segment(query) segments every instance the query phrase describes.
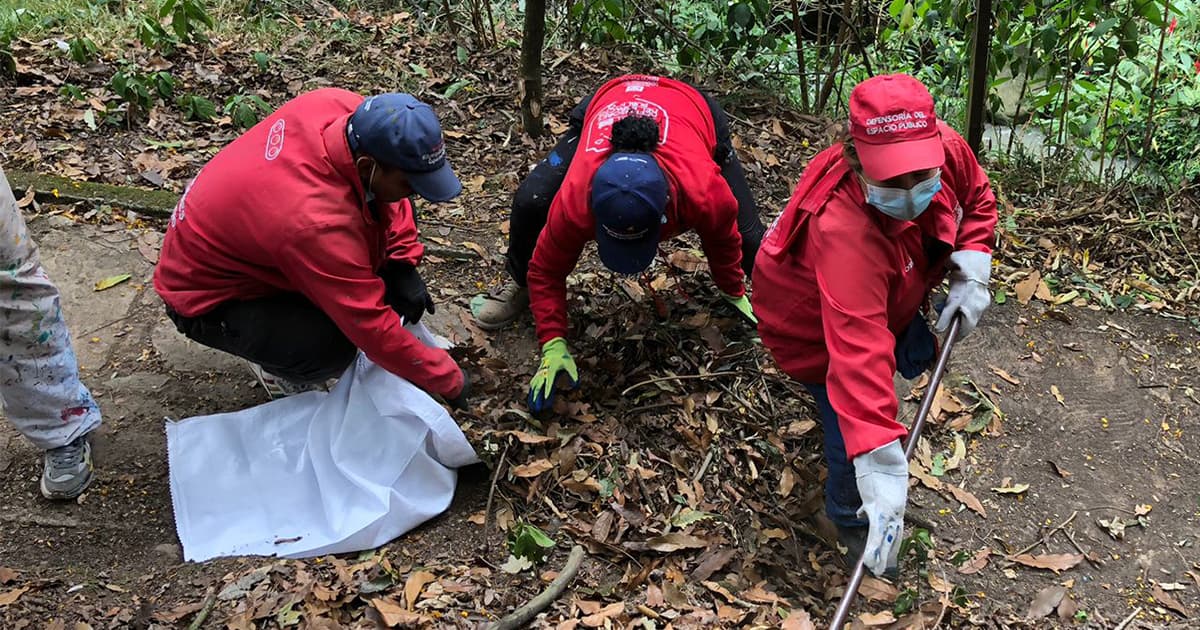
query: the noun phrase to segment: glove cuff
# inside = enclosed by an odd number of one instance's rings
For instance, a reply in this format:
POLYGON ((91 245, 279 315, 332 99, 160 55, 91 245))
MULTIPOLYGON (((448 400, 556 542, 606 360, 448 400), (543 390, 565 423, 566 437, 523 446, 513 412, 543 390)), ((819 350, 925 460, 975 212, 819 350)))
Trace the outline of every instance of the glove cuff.
POLYGON ((559 352, 563 354, 567 354, 568 350, 566 342, 563 337, 555 337, 543 344, 542 349, 542 354, 545 355, 554 352, 559 352))
POLYGON ((972 250, 959 250, 949 255, 952 266, 957 267, 963 278, 987 286, 990 278, 992 256, 988 253, 972 250))
POLYGON ((861 454, 853 460, 856 472, 856 476, 860 478, 873 473, 879 473, 891 475, 904 476, 908 475, 908 466, 904 451, 900 444, 900 440, 896 439, 871 451, 861 454))

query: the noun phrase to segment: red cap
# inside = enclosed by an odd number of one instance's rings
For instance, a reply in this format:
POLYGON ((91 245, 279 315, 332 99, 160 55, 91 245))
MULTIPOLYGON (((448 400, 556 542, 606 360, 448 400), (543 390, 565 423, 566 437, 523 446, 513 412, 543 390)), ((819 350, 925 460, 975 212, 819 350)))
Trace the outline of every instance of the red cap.
POLYGON ((906 74, 875 76, 860 83, 852 91, 849 104, 850 122, 850 133, 864 172, 871 179, 882 181, 910 172, 925 170, 942 166, 945 160, 944 150, 930 93, 920 81, 906 74))

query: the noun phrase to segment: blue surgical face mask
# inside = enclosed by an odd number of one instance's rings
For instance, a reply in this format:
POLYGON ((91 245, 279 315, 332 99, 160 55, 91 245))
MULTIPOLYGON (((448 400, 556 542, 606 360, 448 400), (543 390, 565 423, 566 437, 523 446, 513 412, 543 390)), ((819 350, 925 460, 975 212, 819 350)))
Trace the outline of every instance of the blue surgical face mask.
POLYGON ((913 220, 926 210, 933 198, 942 188, 940 168, 933 176, 918 183, 910 189, 880 187, 864 181, 867 189, 867 202, 883 213, 898 220, 907 221, 913 220))

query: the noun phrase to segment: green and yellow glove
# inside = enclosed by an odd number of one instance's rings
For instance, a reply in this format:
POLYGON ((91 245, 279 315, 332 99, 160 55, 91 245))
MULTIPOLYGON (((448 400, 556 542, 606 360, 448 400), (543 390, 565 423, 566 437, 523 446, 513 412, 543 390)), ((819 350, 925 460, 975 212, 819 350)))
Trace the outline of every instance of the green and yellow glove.
POLYGON ((578 387, 578 371, 574 360, 569 352, 564 338, 557 337, 545 343, 542 348, 542 359, 538 370, 531 381, 527 403, 532 412, 537 413, 552 406, 556 386, 559 375, 564 371, 570 379, 568 390, 578 387))
POLYGON ((722 297, 733 307, 744 320, 753 325, 757 325, 758 321, 753 311, 748 295, 744 293, 741 297, 735 297, 721 292, 722 297))

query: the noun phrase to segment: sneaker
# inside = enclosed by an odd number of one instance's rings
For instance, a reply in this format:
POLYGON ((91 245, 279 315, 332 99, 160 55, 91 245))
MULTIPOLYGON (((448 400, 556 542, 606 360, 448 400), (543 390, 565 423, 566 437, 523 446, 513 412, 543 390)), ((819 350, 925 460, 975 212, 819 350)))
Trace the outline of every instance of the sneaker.
POLYGON ((40 484, 41 492, 46 498, 56 500, 69 500, 77 498, 90 484, 94 479, 90 445, 85 434, 63 446, 45 451, 44 466, 40 484))
POLYGON ((528 309, 529 301, 527 288, 521 287, 514 280, 509 280, 498 290, 490 294, 481 294, 474 297, 469 304, 474 320, 479 327, 489 331, 501 329, 513 321, 528 309))
POLYGON ((276 400, 298 394, 313 391, 328 391, 327 385, 323 383, 315 384, 301 384, 267 372, 259 364, 247 361, 247 365, 272 400, 276 400))

